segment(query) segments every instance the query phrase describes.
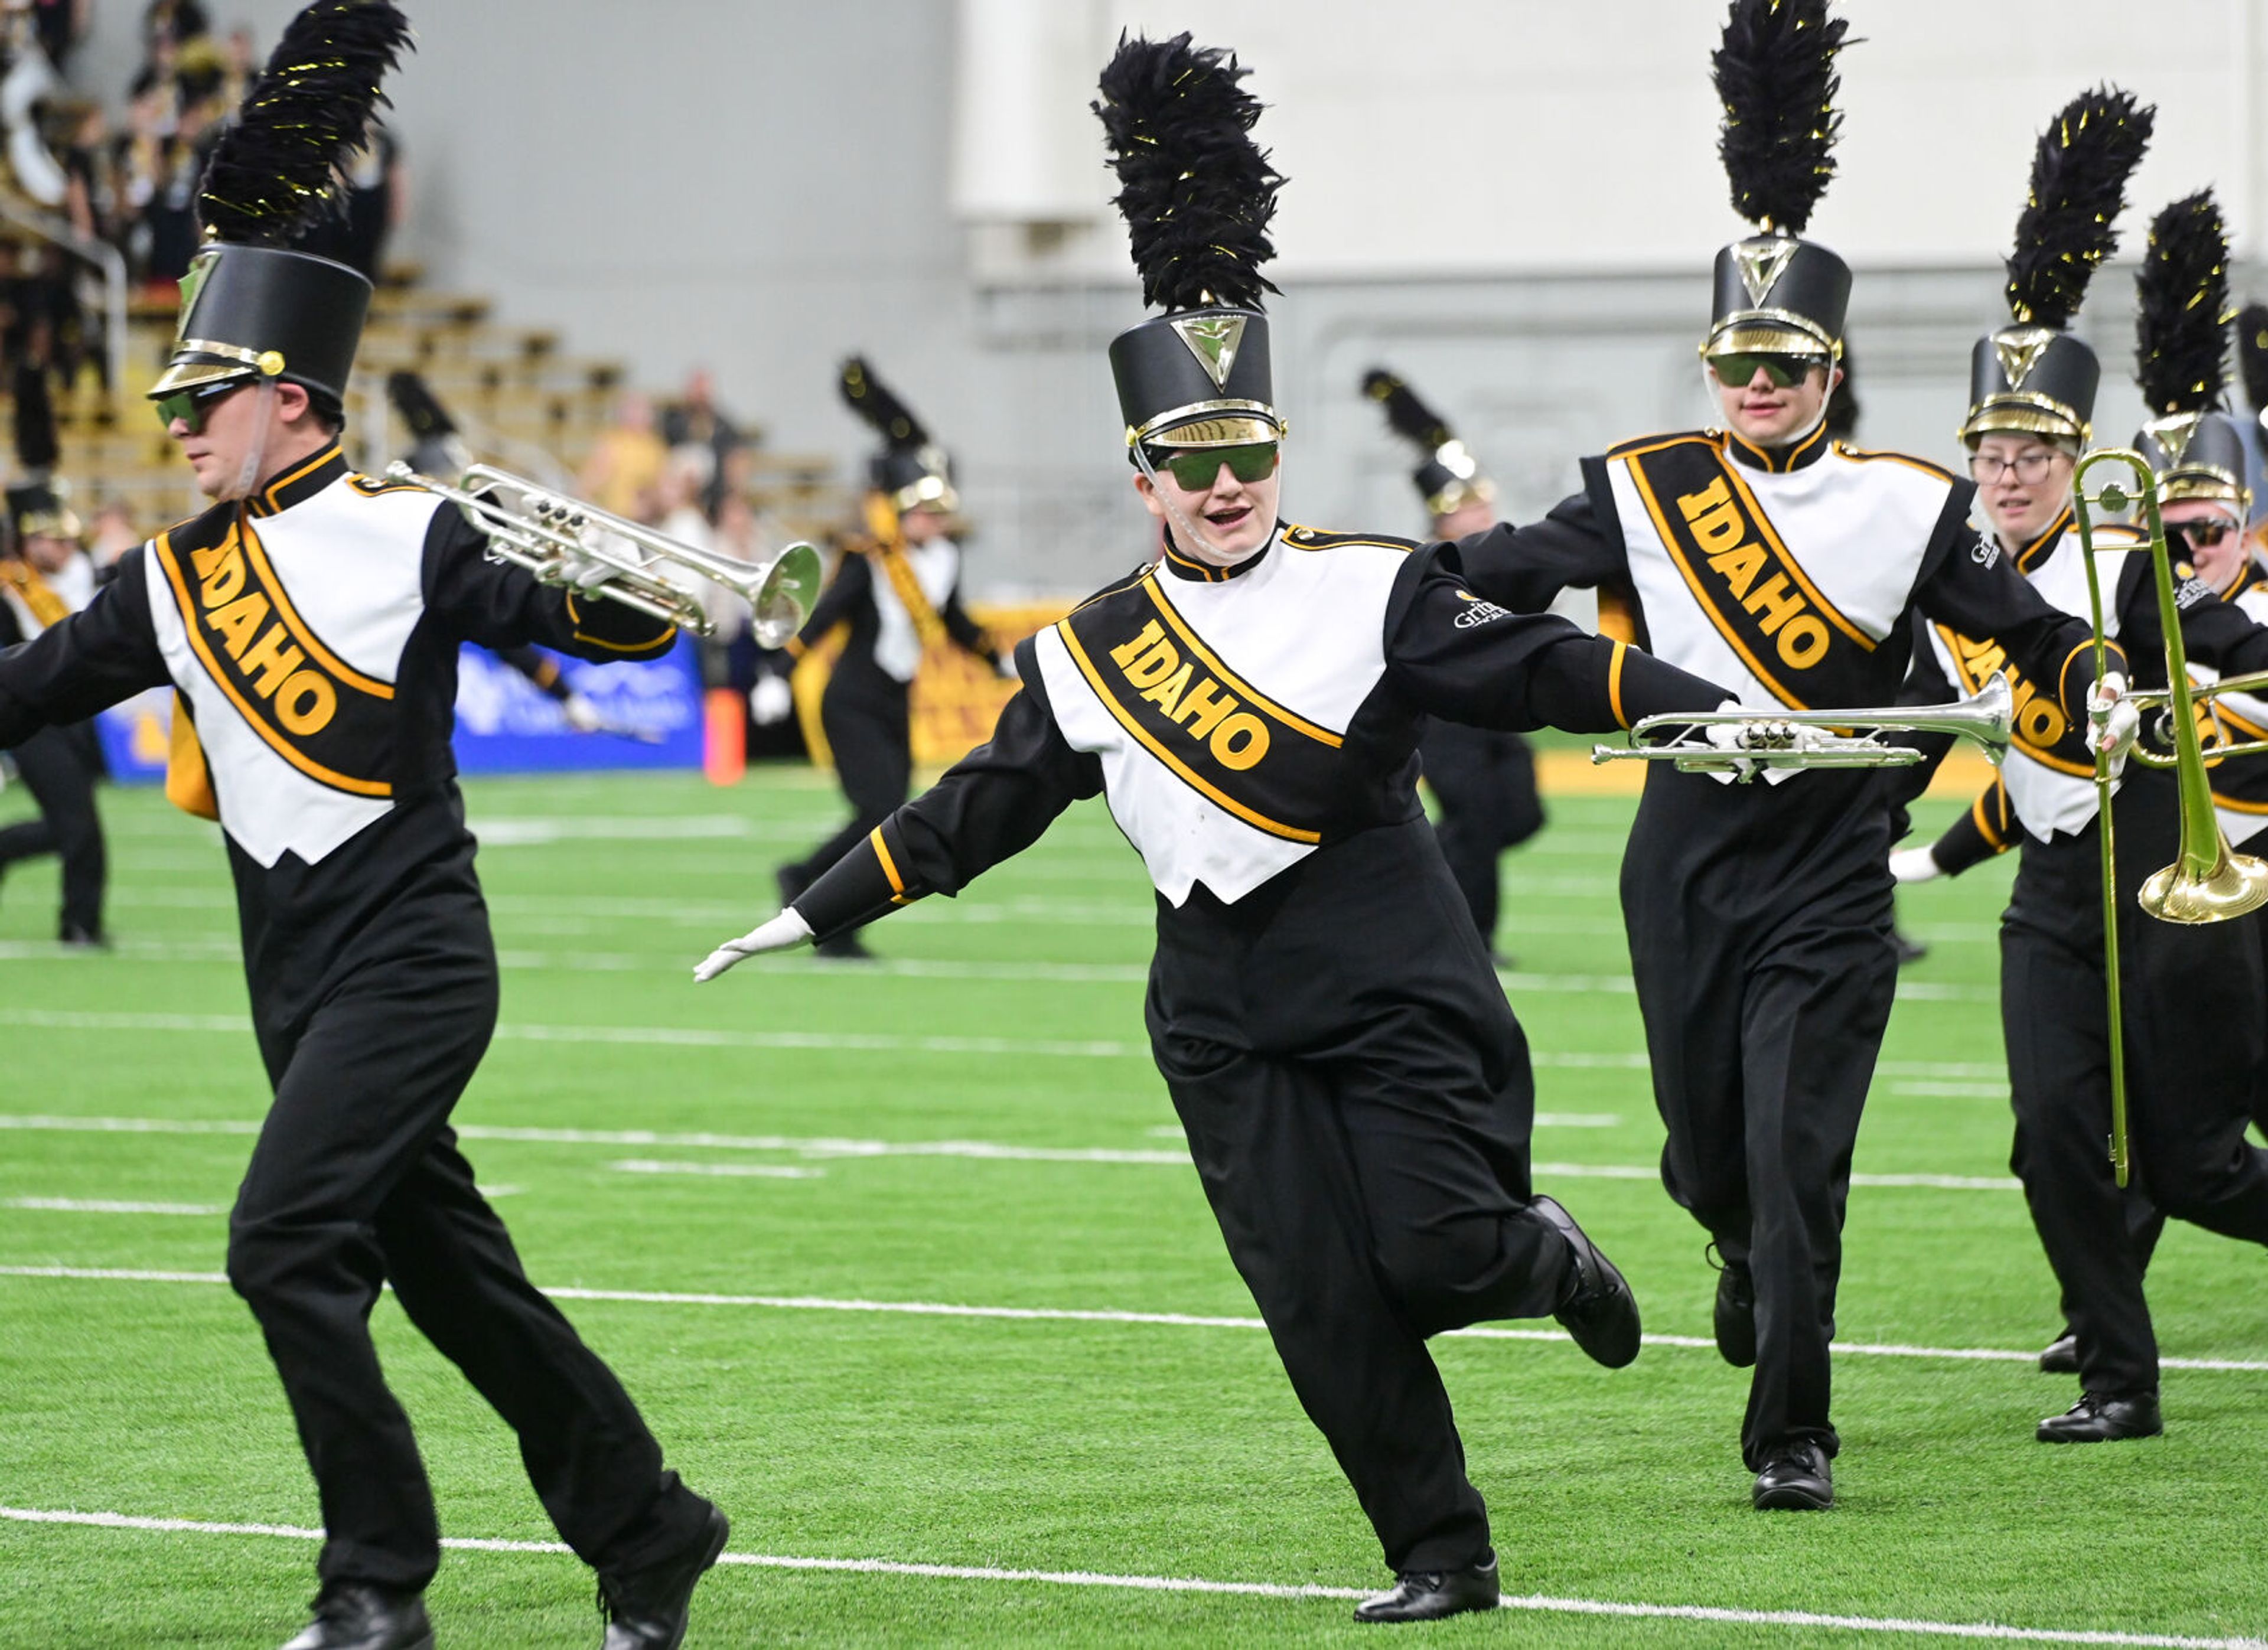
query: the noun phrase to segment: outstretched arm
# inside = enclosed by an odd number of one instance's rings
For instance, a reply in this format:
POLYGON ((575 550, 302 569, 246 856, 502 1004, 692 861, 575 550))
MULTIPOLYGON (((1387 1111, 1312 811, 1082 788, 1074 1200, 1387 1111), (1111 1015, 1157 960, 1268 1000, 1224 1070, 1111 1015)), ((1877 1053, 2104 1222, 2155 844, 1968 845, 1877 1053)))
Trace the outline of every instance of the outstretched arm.
POLYGON ((1055 725, 1029 642, 1020 645, 1016 658, 1027 686, 1005 706, 990 740, 959 762, 926 792, 900 808, 771 921, 714 953, 696 969, 696 981, 710 980, 751 954, 834 937, 933 893, 953 896, 984 871, 1030 846, 1070 804, 1101 790, 1101 765, 1094 755, 1073 751, 1055 725))
POLYGON ((1589 634, 1558 615, 1518 612, 1483 595, 1464 577, 1457 545, 1436 544, 1412 555, 1398 578, 1388 608, 1386 645, 1389 679, 1410 704, 1446 719, 1490 728, 1523 730, 1549 726, 1590 733, 1624 730, 1648 715, 1712 710, 1731 697, 1725 690, 1620 641, 1589 634))
POLYGON ((1584 461, 1585 490, 1560 502, 1543 520, 1522 527, 1505 522, 1462 541, 1456 548, 1470 587, 1483 596, 1520 613, 1541 613, 1566 587, 1594 588, 1626 578, 1628 567, 1602 460, 1584 461))
POLYGON ((1940 875, 1955 876, 2014 847, 2018 828, 2003 780, 1996 775, 1991 786, 1933 843, 1898 850, 1890 856, 1891 871, 1901 883, 1929 880, 1940 875))
POLYGON ((0 748, 12 748, 45 726, 78 722, 148 688, 165 685, 170 678, 151 624, 144 549, 136 549, 120 559, 118 578, 100 590, 85 609, 50 626, 31 642, 0 653, 0 748))
POLYGON ((524 568, 490 557, 486 538, 453 507, 438 509, 426 535, 423 578, 427 606, 453 635, 497 651, 536 643, 596 662, 652 659, 666 652, 676 638, 676 627, 599 595, 542 583, 524 568))

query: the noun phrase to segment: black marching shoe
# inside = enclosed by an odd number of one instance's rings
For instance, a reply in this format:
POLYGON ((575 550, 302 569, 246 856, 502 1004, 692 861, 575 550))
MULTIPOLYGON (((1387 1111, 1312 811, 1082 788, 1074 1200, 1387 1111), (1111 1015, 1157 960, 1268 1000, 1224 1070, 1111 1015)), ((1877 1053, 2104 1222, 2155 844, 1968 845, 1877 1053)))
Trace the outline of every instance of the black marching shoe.
POLYGON ((1894 927, 1891 938, 1891 941, 1896 961, 1900 966, 1914 963, 1926 957, 1929 952, 1928 946, 1910 937, 1894 927))
POLYGON ((1756 1362, 1754 1286, 1752 1274, 1745 1264, 1718 1259, 1719 1275, 1713 1309, 1713 1330, 1716 1344, 1721 1357, 1734 1368, 1749 1368, 1756 1362))
POLYGON ((1773 1447, 1766 1455, 1763 1469, 1756 1477, 1752 1492, 1752 1504, 1758 1510, 1823 1511, 1833 1506, 1831 1470, 1826 1452, 1819 1444, 1808 1441, 1791 1441, 1773 1447))
POLYGON ((713 1566, 729 1538, 730 1522, 722 1510, 711 1506, 700 1533, 678 1556, 630 1573, 599 1573, 599 1609, 607 1626, 600 1650, 677 1650, 686 1635, 692 1595, 701 1577, 713 1566))
POLYGON ((342 1581, 325 1586, 313 1605, 313 1618, 306 1629, 283 1646, 281 1650, 431 1650, 435 1640, 421 1593, 399 1592, 362 1582, 342 1581))
POLYGON ((2080 1367, 2075 1335, 2067 1330, 2041 1352, 2037 1361, 2039 1368, 2045 1373, 2078 1374, 2080 1367))
POLYGON ((1629 1365, 1638 1354, 1641 1344, 1640 1315, 1634 1295, 1620 1272, 1554 1198, 1539 1195, 1532 1199, 1530 1210, 1563 1235, 1571 1251, 1571 1267, 1564 1294, 1553 1315, 1583 1352, 1599 1364, 1613 1369, 1629 1365))
POLYGON ((1451 1572, 1401 1572, 1395 1589, 1365 1599, 1353 1611, 1356 1622, 1378 1624, 1431 1620, 1466 1612, 1495 1609, 1499 1600, 1498 1569, 1493 1551, 1474 1565, 1451 1572))
POLYGON ((816 943, 814 947, 814 955, 827 960, 866 962, 877 961, 874 954, 865 946, 856 930, 816 943))
POLYGON ((2164 1430, 2156 1392, 2153 1390, 2121 1395, 2086 1391, 2073 1407, 2063 1414, 2043 1418, 2036 1427, 2036 1440, 2045 1443, 2087 1443, 2161 1435, 2164 1430))

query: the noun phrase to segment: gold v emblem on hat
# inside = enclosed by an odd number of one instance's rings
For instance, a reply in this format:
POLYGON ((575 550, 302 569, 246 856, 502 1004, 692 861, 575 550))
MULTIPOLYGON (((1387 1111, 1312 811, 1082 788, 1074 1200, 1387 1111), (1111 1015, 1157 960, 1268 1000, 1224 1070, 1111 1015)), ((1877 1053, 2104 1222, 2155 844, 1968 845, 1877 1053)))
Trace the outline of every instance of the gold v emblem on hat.
POLYGON ((2007 328, 1994 335, 1992 341, 2001 370, 2011 388, 2021 391, 2030 372, 2035 369, 2057 335, 2050 328, 2032 327, 2007 328))
POLYGON ((1733 247, 1738 270, 1752 306, 1760 307, 1791 261, 1799 243, 1793 239, 1777 236, 1742 241, 1733 247))
POLYGON ((1173 328, 1219 388, 1223 388, 1233 365, 1246 326, 1245 317, 1234 315, 1214 315, 1171 320, 1173 328))
POLYGON ((2151 420, 2144 428, 2163 447, 2169 469, 2180 466, 2184 460, 2187 449, 2202 424, 2203 412, 2187 412, 2163 416, 2151 420))

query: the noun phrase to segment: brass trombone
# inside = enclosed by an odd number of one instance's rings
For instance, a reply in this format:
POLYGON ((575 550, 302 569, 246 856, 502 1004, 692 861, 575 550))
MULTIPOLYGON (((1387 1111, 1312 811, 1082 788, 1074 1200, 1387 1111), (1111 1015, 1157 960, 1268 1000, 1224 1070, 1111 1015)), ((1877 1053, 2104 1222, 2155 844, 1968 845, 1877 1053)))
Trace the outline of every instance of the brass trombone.
POLYGON ((397 461, 387 468, 388 479, 424 488, 452 502, 487 537, 493 556, 526 569, 545 584, 570 585, 593 563, 612 570, 612 576, 588 593, 705 636, 712 634, 718 622, 681 579, 686 574, 727 588, 749 604, 755 637, 764 648, 780 647, 800 629, 818 595, 823 571, 818 551, 806 542, 792 543, 767 563, 749 564, 705 550, 492 466, 472 464, 455 484, 436 480, 397 461))
MULTIPOLYGON (((2073 474, 2073 503, 2088 589, 2096 680, 2109 669, 2108 641, 2092 509, 2120 512, 2139 505, 2147 530, 2146 549, 2153 563, 2169 686, 2128 696, 2139 705, 2163 706, 2169 714, 2171 752, 2133 748, 2132 758, 2176 774, 2180 812, 2180 851, 2175 862, 2147 877, 2136 898, 2143 911, 2161 920, 2195 925, 2232 919, 2268 903, 2268 863, 2234 851, 2218 825, 2195 717, 2196 703, 2268 681, 2266 674, 2238 677, 2202 689, 2191 684, 2155 475, 2147 461, 2132 449, 2100 449, 2080 459, 2073 474), (2091 496, 2084 482, 2088 471, 2106 463, 2132 470, 2134 485, 2108 479, 2091 496)), ((2118 1185, 2126 1185, 2130 1170, 2123 1042, 2113 814, 2114 784, 2109 756, 2098 750, 2095 761, 2102 876, 2112 1125, 2110 1150, 2118 1185)), ((2268 742, 2256 741, 2220 755, 2268 748, 2268 742)))
POLYGON ((1882 735, 1900 733, 1950 734, 1976 742, 1996 766, 2011 742, 2014 697, 2005 674, 1997 673, 1976 694, 1941 705, 1804 711, 1764 709, 1665 713, 1642 718, 1631 727, 1630 746, 1594 745, 1590 757, 1594 764, 1625 760, 1673 762, 1680 772, 1734 772, 1743 784, 1764 768, 1913 766, 1924 758, 1918 748, 1883 742, 1882 735), (1734 745, 1709 743, 1707 731, 1713 726, 1739 730, 1734 745))

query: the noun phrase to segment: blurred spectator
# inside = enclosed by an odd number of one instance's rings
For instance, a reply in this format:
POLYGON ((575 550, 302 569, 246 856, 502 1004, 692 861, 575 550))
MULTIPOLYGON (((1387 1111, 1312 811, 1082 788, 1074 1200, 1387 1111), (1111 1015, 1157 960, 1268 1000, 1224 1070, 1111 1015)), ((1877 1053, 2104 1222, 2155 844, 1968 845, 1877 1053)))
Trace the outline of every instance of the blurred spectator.
POLYGON ((579 494, 613 514, 642 520, 651 519, 668 456, 667 447, 657 431, 655 413, 650 399, 637 391, 624 391, 617 401, 614 423, 597 438, 578 479, 579 494))
POLYGON ((662 416, 661 431, 664 440, 672 449, 694 448, 705 450, 711 458, 703 486, 703 506, 711 519, 716 519, 725 497, 745 485, 747 438, 715 402, 713 379, 706 368, 696 368, 689 375, 681 399, 668 407, 662 416))
POLYGON ((122 501, 113 499, 97 509, 91 523, 87 551, 99 581, 107 582, 114 574, 119 559, 128 551, 138 547, 144 541, 129 508, 122 501))
POLYGON ((29 0, 29 7, 36 36, 50 62, 60 70, 66 68, 73 50, 86 35, 92 0, 29 0))
POLYGON ((184 67, 173 79, 176 109, 173 135, 161 140, 158 187, 142 215, 148 230, 147 276, 153 284, 180 281, 200 244, 201 230, 196 213, 196 194, 210 150, 220 134, 226 110, 219 100, 223 80, 217 63, 208 62, 184 67))
POLYGON ((383 125, 373 119, 366 129, 364 142, 339 168, 345 182, 337 213, 316 225, 300 242, 301 249, 350 265, 376 283, 380 276, 387 241, 408 212, 408 180, 397 143, 383 125))

